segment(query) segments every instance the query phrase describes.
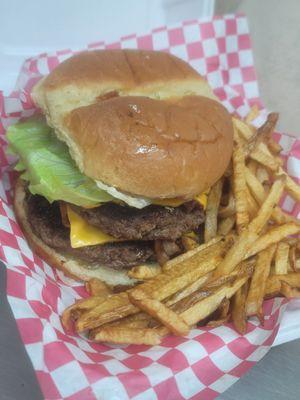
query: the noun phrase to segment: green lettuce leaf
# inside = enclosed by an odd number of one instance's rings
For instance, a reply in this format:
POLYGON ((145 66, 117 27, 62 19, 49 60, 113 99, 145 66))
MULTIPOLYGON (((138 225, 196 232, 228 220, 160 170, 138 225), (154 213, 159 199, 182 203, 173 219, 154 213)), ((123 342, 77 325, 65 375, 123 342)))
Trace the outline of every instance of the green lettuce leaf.
POLYGON ((69 153, 67 145, 57 139, 52 130, 43 120, 36 119, 32 119, 23 123, 19 123, 9 127, 7 132, 7 136, 10 150, 19 156, 19 161, 16 165, 16 170, 21 171, 25 171, 21 177, 29 181, 29 189, 32 194, 38 194, 44 196, 50 202, 57 200, 63 200, 76 205, 87 207, 94 206, 102 202, 112 201, 113 197, 103 190, 100 189, 93 180, 82 174, 71 157, 69 153))

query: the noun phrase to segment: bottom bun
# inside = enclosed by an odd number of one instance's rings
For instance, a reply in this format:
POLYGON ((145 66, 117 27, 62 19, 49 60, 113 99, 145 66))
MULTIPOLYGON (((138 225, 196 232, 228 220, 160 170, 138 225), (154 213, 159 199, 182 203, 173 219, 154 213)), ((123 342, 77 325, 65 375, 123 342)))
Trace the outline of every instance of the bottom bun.
POLYGON ((41 239, 36 236, 32 230, 27 217, 25 198, 26 194, 26 184, 22 179, 18 179, 16 183, 14 197, 14 209, 17 220, 29 245, 34 253, 38 255, 52 267, 63 271, 68 276, 81 281, 87 281, 93 278, 97 278, 112 286, 123 285, 134 285, 137 281, 128 277, 127 272, 123 271, 115 270, 111 268, 99 265, 97 268, 89 269, 88 264, 83 261, 59 252, 45 244, 41 239))

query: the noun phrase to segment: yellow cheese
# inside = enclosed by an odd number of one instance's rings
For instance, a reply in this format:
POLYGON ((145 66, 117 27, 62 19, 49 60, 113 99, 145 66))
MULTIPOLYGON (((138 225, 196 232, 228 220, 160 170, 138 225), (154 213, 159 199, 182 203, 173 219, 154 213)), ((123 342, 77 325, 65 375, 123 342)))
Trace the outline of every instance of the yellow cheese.
MULTIPOLYGON (((174 198, 176 199, 158 199, 153 201, 153 204, 168 207, 166 206, 173 207, 177 207, 184 203, 186 201, 178 198, 174 198)), ((208 191, 205 192, 197 196, 193 199, 200 203, 203 207, 205 210, 207 203, 207 201, 208 191)))
POLYGON ((67 205, 67 213, 70 224, 70 240, 72 248, 77 248, 85 246, 100 244, 117 241, 115 238, 101 231, 100 229, 90 225, 80 216, 76 213, 67 205))

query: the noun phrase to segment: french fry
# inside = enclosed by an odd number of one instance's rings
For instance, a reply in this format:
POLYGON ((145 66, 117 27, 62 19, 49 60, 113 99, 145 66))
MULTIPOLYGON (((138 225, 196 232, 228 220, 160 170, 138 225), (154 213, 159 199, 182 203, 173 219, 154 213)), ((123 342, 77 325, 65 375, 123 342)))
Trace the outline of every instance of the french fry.
POLYGON ((214 328, 222 325, 228 321, 230 316, 229 311, 230 304, 230 300, 226 298, 224 298, 219 307, 213 315, 215 317, 209 321, 208 320, 207 326, 214 328))
POLYGON ((184 320, 190 326, 195 324, 209 315, 218 308, 218 307, 225 298, 230 299, 239 288, 245 283, 249 276, 242 276, 244 277, 237 278, 233 284, 229 285, 225 285, 218 289, 213 293, 209 296, 197 302, 192 306, 186 310, 180 313, 181 316, 184 320))
POLYGON ((282 283, 281 281, 281 286, 280 293, 285 297, 289 299, 294 298, 300 297, 300 290, 297 288, 292 288, 290 285, 283 281, 282 283))
POLYGON ((224 236, 228 234, 233 228, 235 223, 235 219, 234 216, 233 216, 222 219, 218 224, 218 235, 222 235, 224 236))
POLYGON ((285 183, 285 179, 281 177, 276 180, 273 184, 269 193, 261 207, 257 217, 253 219, 249 225, 249 230, 252 230, 254 232, 259 233, 263 228, 270 218, 273 210, 275 206, 277 206, 283 192, 284 187, 285 183))
POLYGON ((237 130, 239 134, 244 140, 248 142, 249 141, 253 138, 255 130, 254 127, 249 126, 248 124, 237 118, 233 118, 233 124, 234 126, 237 130))
MULTIPOLYGON (((210 254, 214 254, 215 250, 221 248, 221 247, 225 249, 225 242, 226 240, 220 236, 213 239, 209 242, 200 245, 194 249, 193 249, 174 258, 166 262, 163 267, 163 271, 167 271, 171 269, 177 265, 182 263, 185 262, 198 254, 200 258, 200 253, 205 254, 208 258, 210 254)), ((227 246, 229 242, 230 241, 228 241, 227 246)))
POLYGON ((254 160, 263 165, 270 170, 274 172, 278 170, 281 165, 281 163, 279 159, 273 157, 268 148, 265 144, 261 142, 250 152, 250 158, 254 160))
POLYGON ((126 344, 149 345, 158 345, 161 341, 161 337, 157 331, 153 329, 142 328, 118 327, 119 326, 112 327, 106 326, 108 327, 101 327, 90 334, 90 339, 91 339, 97 342, 105 342, 119 344, 126 344))
POLYGON ((246 306, 246 302, 248 291, 248 282, 247 282, 240 288, 239 288, 235 294, 232 299, 232 306, 231 315, 234 326, 237 331, 242 335, 246 333, 247 327, 247 318, 245 306, 246 306))
MULTIPOLYGON (((160 300, 170 296, 195 281, 202 276, 215 269, 217 264, 221 261, 223 252, 226 248, 226 241, 220 240, 205 248, 200 252, 196 251, 197 249, 190 251, 194 255, 185 259, 179 264, 174 265, 169 269, 148 281, 137 287, 142 288, 148 296, 160 300)), ((106 301, 80 316, 75 325, 78 332, 81 332, 87 329, 91 329, 110 322, 139 312, 139 309, 129 302, 128 292, 122 292, 108 297, 106 301)), ((132 288, 133 291, 137 288, 132 288)))
POLYGON ((290 247, 288 243, 284 242, 279 242, 277 246, 276 252, 275 255, 275 274, 284 274, 288 273, 288 269, 289 251, 290 247))
POLYGON ((250 170, 252 174, 256 175, 256 172, 258 168, 259 164, 257 164, 257 162, 253 160, 250 159, 249 162, 248 162, 246 167, 250 170))
POLYGON ((137 289, 129 293, 129 297, 130 301, 143 311, 147 312, 150 315, 159 321, 164 325, 174 334, 179 336, 183 336, 187 335, 189 331, 189 327, 180 316, 158 300, 147 298, 143 290, 139 290, 139 287, 137 289))
POLYGON ((262 309, 262 305, 264 297, 267 279, 269 275, 270 271, 271 262, 275 251, 275 245, 270 246, 270 247, 258 254, 257 262, 254 271, 250 284, 245 307, 247 316, 256 315, 261 321, 263 318, 262 309))
POLYGON ((276 176, 281 175, 287 176, 286 177, 286 183, 285 188, 286 190, 290 195, 292 197, 298 202, 300 202, 300 185, 295 182, 282 168, 279 168, 279 170, 276 176))
POLYGON ((142 265, 136 266, 130 269, 127 273, 129 277, 139 280, 147 280, 152 278, 162 272, 161 268, 158 264, 154 264, 150 266, 146 265, 142 265))
POLYGON ((245 196, 247 200, 247 204, 248 212, 250 219, 252 219, 257 215, 258 211, 258 206, 256 202, 252 196, 248 188, 249 187, 246 187, 245 196))
POLYGON ((266 299, 274 297, 279 295, 280 294, 281 286, 281 282, 277 275, 270 275, 267 280, 266 282, 264 298, 266 299))
POLYGON ((170 306, 174 304, 184 298, 190 295, 196 291, 206 283, 209 279, 211 277, 211 273, 205 274, 207 275, 202 276, 197 280, 181 290, 172 295, 166 302, 166 306, 170 306))
POLYGON ((181 239, 182 244, 186 252, 187 251, 192 250, 198 247, 199 247, 199 243, 194 239, 190 237, 187 235, 183 235, 181 239))
POLYGON ((256 171, 256 175, 259 182, 263 185, 268 182, 269 182, 270 178, 269 174, 265 167, 261 166, 258 166, 256 171))
MULTIPOLYGON (((263 186, 256 176, 246 167, 245 174, 247 185, 251 193, 258 204, 263 204, 267 195, 263 186)), ((273 210, 271 215, 273 220, 280 225, 288 222, 292 222, 299 223, 295 218, 285 213, 277 206, 273 210)))
POLYGON ((93 278, 91 279, 85 283, 85 287, 88 293, 92 296, 106 296, 112 293, 111 289, 102 281, 96 278, 93 278))
POLYGON ((107 296, 105 295, 106 296, 89 297, 91 298, 78 300, 73 304, 65 309, 61 317, 61 321, 63 326, 66 330, 71 330, 74 321, 76 321, 80 316, 82 314, 86 311, 92 310, 95 306, 96 307, 104 301, 106 300, 107 296))
POLYGON ((263 235, 258 238, 255 243, 252 244, 249 250, 244 257, 250 257, 256 254, 265 249, 269 246, 273 244, 277 243, 284 239, 290 235, 294 235, 300 233, 300 225, 293 223, 288 223, 283 225, 272 228, 267 232, 263 235))
POLYGON ((276 142, 273 138, 269 138, 268 142, 267 143, 269 150, 275 155, 277 155, 283 150, 280 144, 276 142))
POLYGON ((126 316, 140 312, 139 309, 130 303, 127 292, 123 292, 109 296, 100 304, 91 309, 88 310, 79 317, 76 322, 75 325, 77 332, 82 332, 87 329, 91 329, 96 327, 126 316))
POLYGON ((208 198, 206 212, 205 224, 204 231, 204 240, 206 244, 208 242, 216 236, 217 232, 217 221, 218 211, 220 203, 222 191, 222 187, 223 183, 220 179, 212 188, 209 193, 208 198))
POLYGON ((246 190, 245 171, 245 157, 241 144, 237 143, 233 151, 233 190, 235 199, 236 215, 236 222, 238 233, 245 229, 249 222, 248 206, 247 199, 245 195, 246 190))
POLYGON ((249 124, 255 119, 259 116, 259 109, 257 105, 255 103, 254 107, 253 105, 250 111, 246 117, 245 121, 248 125, 249 124))
POLYGON ((291 287, 296 288, 300 288, 300 272, 291 272, 291 273, 280 275, 276 275, 277 278, 281 281, 283 281, 290 285, 291 287))
POLYGON ((222 218, 225 218, 230 217, 235 215, 235 209, 236 211, 235 204, 235 200, 233 195, 231 194, 229 197, 229 201, 227 205, 219 208, 218 216, 222 218))

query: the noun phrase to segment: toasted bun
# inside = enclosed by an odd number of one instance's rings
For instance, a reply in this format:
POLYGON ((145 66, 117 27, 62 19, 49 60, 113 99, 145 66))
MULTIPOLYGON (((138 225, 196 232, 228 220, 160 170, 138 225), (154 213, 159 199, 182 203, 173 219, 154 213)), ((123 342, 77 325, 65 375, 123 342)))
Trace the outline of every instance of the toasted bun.
POLYGON ((167 198, 182 197, 189 199, 207 189, 221 177, 229 162, 232 150, 233 130, 230 116, 224 107, 217 102, 207 82, 191 67, 183 61, 169 54, 161 52, 134 50, 108 50, 82 53, 69 59, 60 65, 34 88, 33 97, 37 105, 41 107, 46 115, 49 124, 54 127, 58 137, 66 142, 75 161, 82 172, 87 176, 132 195, 154 198, 167 198))
POLYGON ((81 261, 68 257, 49 247, 34 234, 30 226, 26 212, 25 199, 25 182, 19 178, 16 183, 14 197, 14 209, 17 220, 22 229, 23 233, 33 252, 39 256, 51 266, 63 271, 68 276, 81 281, 87 281, 93 278, 97 278, 112 286, 123 285, 134 285, 136 281, 128 277, 126 271, 118 271, 102 266, 95 269, 88 269, 86 265, 81 261))
POLYGON ((177 197, 190 198, 206 190, 222 176, 229 162, 232 151, 232 124, 230 116, 224 107, 216 101, 201 96, 187 96, 172 102, 140 97, 118 97, 74 110, 65 118, 65 131, 75 144, 72 149, 80 163, 84 172, 88 176, 131 194, 152 198, 172 198, 177 197))

